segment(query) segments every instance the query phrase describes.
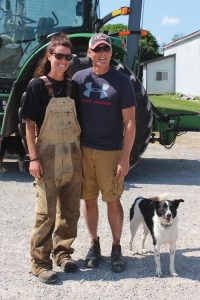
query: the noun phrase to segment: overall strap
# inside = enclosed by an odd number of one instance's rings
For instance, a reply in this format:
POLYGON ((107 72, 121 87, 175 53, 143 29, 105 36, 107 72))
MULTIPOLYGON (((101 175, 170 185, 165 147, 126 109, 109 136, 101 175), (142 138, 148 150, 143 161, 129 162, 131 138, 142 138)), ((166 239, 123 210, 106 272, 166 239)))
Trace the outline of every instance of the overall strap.
MULTIPOLYGON (((47 77, 47 76, 44 75, 44 76, 39 77, 44 81, 44 83, 46 88, 47 88, 49 95, 49 96, 53 97, 54 95, 55 97, 53 89, 52 84, 47 77)), ((70 79, 67 79, 67 96, 69 97, 71 96, 72 82, 70 79)))
POLYGON ((54 96, 54 92, 52 86, 52 84, 47 77, 48 76, 43 76, 39 77, 44 81, 45 86, 47 89, 49 96, 53 97, 54 96))
POLYGON ((70 97, 71 97, 72 81, 69 79, 67 79, 67 96, 70 97))

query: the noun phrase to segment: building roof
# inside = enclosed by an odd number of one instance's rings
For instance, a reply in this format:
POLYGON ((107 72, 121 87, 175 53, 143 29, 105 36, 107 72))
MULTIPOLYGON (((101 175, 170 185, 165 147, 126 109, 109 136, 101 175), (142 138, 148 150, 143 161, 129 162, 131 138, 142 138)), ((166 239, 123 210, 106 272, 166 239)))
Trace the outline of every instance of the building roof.
POLYGON ((164 46, 163 47, 164 50, 170 47, 180 43, 188 40, 193 38, 197 36, 200 36, 200 30, 199 30, 197 31, 196 31, 179 39, 170 43, 169 43, 164 46))
POLYGON ((145 61, 139 64, 142 66, 150 63, 151 63, 161 60, 167 59, 171 57, 175 57, 176 55, 177 54, 173 54, 166 56, 162 56, 154 59, 145 61))

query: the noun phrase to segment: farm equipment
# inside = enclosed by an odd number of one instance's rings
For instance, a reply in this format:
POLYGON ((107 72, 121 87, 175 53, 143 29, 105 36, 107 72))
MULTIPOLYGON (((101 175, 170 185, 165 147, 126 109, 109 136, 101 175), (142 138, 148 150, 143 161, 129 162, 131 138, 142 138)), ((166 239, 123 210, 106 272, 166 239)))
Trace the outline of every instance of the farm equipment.
POLYGON ((198 113, 170 111, 166 110, 160 110, 152 105, 140 81, 134 74, 134 65, 137 60, 138 40, 140 33, 140 25, 142 6, 142 0, 130 0, 130 7, 123 7, 114 11, 100 20, 100 0, 59 0, 59 2, 51 0, 47 1, 33 0, 0 0, 0 125, 1 129, 0 144, 4 138, 11 136, 17 136, 21 139, 22 133, 19 128, 19 121, 18 112, 21 105, 21 99, 28 83, 33 76, 34 71, 38 62, 44 54, 50 36, 55 33, 64 32, 70 37, 73 45, 73 52, 76 56, 71 65, 71 76, 78 70, 91 66, 86 54, 89 40, 93 32, 98 32, 105 23, 120 15, 129 15, 129 28, 133 34, 127 38, 127 48, 125 48, 118 34, 111 35, 113 50, 112 66, 127 74, 132 82, 135 92, 137 100, 136 119, 136 138, 132 149, 130 161, 131 166, 134 166, 145 150, 149 142, 153 142, 157 141, 166 146, 171 145, 179 132, 186 131, 199 131, 200 125, 200 118, 198 113))

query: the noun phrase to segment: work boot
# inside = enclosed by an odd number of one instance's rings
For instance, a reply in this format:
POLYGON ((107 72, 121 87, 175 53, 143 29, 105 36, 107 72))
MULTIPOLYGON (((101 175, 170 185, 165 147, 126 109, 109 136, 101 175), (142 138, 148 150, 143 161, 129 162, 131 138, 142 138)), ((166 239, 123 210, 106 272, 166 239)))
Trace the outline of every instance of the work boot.
POLYGON ((66 256, 68 257, 63 258, 63 259, 60 265, 62 270, 65 272, 69 272, 73 273, 77 271, 78 269, 78 267, 75 260, 72 259, 70 255, 66 256))
POLYGON ((99 236, 97 239, 98 240, 92 240, 90 249, 89 250, 87 254, 85 259, 84 266, 88 268, 95 268, 99 266, 101 258, 101 252, 99 240, 99 236))
POLYGON ((42 282, 48 284, 56 282, 58 280, 56 272, 55 272, 52 270, 45 270, 43 271, 37 275, 38 279, 42 282))
POLYGON ((122 256, 121 249, 121 245, 117 244, 119 245, 114 245, 112 246, 111 259, 111 269, 113 272, 117 272, 118 273, 124 271, 125 267, 125 263, 123 258, 122 256))

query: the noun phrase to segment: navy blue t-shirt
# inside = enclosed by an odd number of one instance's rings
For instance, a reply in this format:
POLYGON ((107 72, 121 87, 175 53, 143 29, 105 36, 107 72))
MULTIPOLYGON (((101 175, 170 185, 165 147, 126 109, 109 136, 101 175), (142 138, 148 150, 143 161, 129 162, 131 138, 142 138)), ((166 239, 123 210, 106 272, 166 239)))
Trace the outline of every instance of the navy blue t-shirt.
POLYGON ((135 106, 135 93, 131 82, 128 76, 112 68, 106 73, 102 75, 97 75, 92 71, 92 67, 84 70, 79 71, 73 76, 73 80, 77 86, 77 94, 78 99, 77 103, 78 107, 78 117, 82 131, 81 136, 81 144, 88 147, 99 150, 118 150, 122 148, 124 127, 122 115, 122 110, 130 107, 135 106))

